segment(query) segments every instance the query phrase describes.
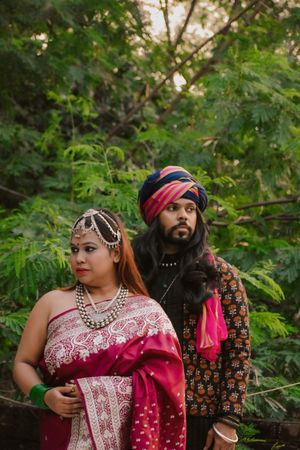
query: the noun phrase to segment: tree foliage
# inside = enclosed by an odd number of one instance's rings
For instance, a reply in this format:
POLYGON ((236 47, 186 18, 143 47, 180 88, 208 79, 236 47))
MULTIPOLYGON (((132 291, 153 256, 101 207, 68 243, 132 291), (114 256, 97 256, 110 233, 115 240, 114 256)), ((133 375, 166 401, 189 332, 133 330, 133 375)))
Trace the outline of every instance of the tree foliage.
MULTIPOLYGON (((122 215, 131 237, 143 228, 136 205, 137 189, 149 171, 168 164, 183 165, 199 178, 208 191, 210 202, 206 216, 210 231, 210 244, 217 252, 239 268, 249 295, 252 320, 253 364, 250 391, 298 381, 299 363, 295 355, 299 350, 300 224, 300 106, 299 36, 300 9, 294 2, 264 0, 243 1, 217 0, 207 2, 166 0, 157 3, 158 12, 164 20, 164 28, 158 35, 152 27, 148 1, 42 0, 2 0, 0 4, 0 124, 1 176, 0 271, 1 283, 0 340, 3 359, 12 356, 28 310, 43 293, 72 280, 68 264, 68 244, 70 225, 78 213, 90 206, 109 207, 122 215), (174 10, 184 12, 174 27, 172 20, 174 10)), ((299 391, 289 390, 291 401, 276 391, 268 397, 252 397, 247 404, 248 412, 280 416, 293 413, 299 401, 299 391)))

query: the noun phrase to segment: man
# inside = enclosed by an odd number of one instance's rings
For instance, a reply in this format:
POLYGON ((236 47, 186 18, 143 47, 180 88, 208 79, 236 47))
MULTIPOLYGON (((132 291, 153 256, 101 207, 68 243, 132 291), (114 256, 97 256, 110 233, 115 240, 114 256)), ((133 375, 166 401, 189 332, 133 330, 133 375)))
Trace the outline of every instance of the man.
POLYGON ((248 320, 248 310, 246 294, 236 270, 221 258, 212 254, 207 242, 208 234, 202 216, 208 202, 205 189, 183 167, 169 166, 160 171, 156 171, 146 179, 139 193, 139 207, 144 221, 149 227, 146 232, 134 239, 133 246, 137 263, 151 296, 159 302, 169 316, 181 342, 186 380, 187 440, 187 450, 233 450, 237 441, 236 431, 240 423, 248 379, 250 354, 248 320))

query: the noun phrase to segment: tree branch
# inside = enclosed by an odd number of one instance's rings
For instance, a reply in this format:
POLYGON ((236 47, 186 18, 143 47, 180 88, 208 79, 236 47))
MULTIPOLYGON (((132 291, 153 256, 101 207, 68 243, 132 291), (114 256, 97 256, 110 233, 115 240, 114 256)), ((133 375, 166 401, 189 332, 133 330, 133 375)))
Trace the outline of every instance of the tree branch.
POLYGON ((31 199, 30 198, 30 197, 26 195, 16 191, 8 188, 4 186, 0 185, 0 191, 2 191, 20 199, 27 200, 31 199))
MULTIPOLYGON (((271 221, 275 220, 283 222, 287 222, 298 221, 300 220, 300 215, 278 214, 279 215, 273 214, 275 215, 263 216, 261 218, 262 220, 267 221, 271 221)), ((260 225, 259 221, 256 219, 252 218, 249 216, 241 216, 232 223, 236 225, 245 224, 251 224, 260 225)), ((231 223, 221 222, 222 221, 217 221, 211 220, 213 221, 208 221, 208 226, 226 227, 230 225, 231 225, 231 223)))
POLYGON ((18 401, 2 395, 0 395, 0 400, 16 405, 17 405, 28 408, 33 409, 39 410, 38 409, 38 407, 32 404, 29 404, 24 402, 18 401))
MULTIPOLYGON (((178 94, 171 102, 169 106, 157 119, 157 123, 161 123, 175 110, 178 103, 184 96, 195 82, 203 76, 212 70, 215 65, 221 60, 214 55, 213 57, 209 58, 205 64, 196 72, 189 82, 182 89, 178 94)), ((222 46, 222 52, 233 42, 233 39, 224 42, 222 46)))
MULTIPOLYGON (((199 79, 204 75, 211 71, 215 65, 220 62, 220 56, 218 57, 217 55, 221 55, 234 41, 234 39, 230 39, 222 43, 219 49, 218 48, 216 54, 212 57, 196 72, 189 82, 188 82, 171 102, 168 108, 158 117, 157 122, 159 124, 163 122, 176 108, 176 107, 179 102, 189 90, 192 85, 199 79)), ((257 5, 246 24, 248 26, 255 17, 259 11, 261 6, 257 5)), ((227 24, 223 30, 223 35, 228 34, 232 21, 230 19, 227 24)), ((232 12, 236 9, 239 2, 235 2, 232 8, 232 12)))
POLYGON ((237 21, 241 17, 250 9, 257 4, 261 0, 253 0, 250 4, 239 13, 235 16, 215 33, 210 37, 206 39, 203 43, 198 46, 178 64, 170 70, 162 80, 154 86, 153 90, 139 103, 132 108, 123 120, 112 129, 108 136, 107 140, 109 140, 128 123, 133 116, 144 107, 145 104, 155 96, 160 89, 173 75, 177 71, 195 56, 197 53, 217 36, 225 32, 230 25, 237 21))
POLYGON ((174 50, 176 49, 180 42, 184 33, 185 32, 191 17, 195 7, 197 0, 192 0, 189 10, 184 23, 177 36, 175 40, 174 46, 174 50))
POLYGON ((169 19, 169 9, 168 0, 165 0, 165 4, 163 7, 162 0, 160 0, 160 6, 163 13, 163 15, 166 27, 167 33, 167 35, 168 45, 170 49, 172 45, 171 38, 170 26, 169 19))
POLYGON ((257 207, 277 204, 296 203, 300 201, 300 193, 295 196, 288 198, 281 198, 267 201, 263 201, 255 203, 252 203, 240 206, 235 209, 238 210, 243 210, 257 207))
POLYGON ((233 4, 231 8, 231 14, 235 12, 238 7, 240 6, 241 0, 234 0, 233 4))

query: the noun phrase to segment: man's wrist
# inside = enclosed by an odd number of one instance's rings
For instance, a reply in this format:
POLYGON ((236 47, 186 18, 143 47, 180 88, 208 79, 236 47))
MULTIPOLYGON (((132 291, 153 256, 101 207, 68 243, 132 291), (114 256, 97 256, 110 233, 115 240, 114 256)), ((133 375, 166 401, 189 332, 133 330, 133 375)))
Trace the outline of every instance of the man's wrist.
POLYGON ((219 422, 229 426, 235 429, 236 430, 238 429, 240 424, 240 420, 239 417, 234 415, 229 414, 227 415, 222 415, 218 417, 217 416, 216 422, 219 422))
POLYGON ((226 442, 232 444, 234 444, 238 442, 238 436, 235 429, 232 427, 219 422, 216 424, 215 422, 212 426, 213 429, 216 435, 226 442))

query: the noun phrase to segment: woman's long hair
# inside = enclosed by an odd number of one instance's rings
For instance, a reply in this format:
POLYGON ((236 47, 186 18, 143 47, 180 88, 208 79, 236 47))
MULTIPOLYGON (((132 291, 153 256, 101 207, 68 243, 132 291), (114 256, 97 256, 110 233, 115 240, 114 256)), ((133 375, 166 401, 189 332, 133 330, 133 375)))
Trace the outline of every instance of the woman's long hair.
MULTIPOLYGON (((113 245, 116 240, 105 221, 107 222, 114 231, 115 232, 121 232, 121 239, 117 246, 120 251, 120 259, 118 263, 116 263, 116 271, 119 282, 123 284, 129 291, 135 294, 140 294, 148 296, 148 293, 137 267, 134 257, 133 251, 125 228, 120 218, 116 214, 105 208, 95 209, 95 211, 99 211, 100 215, 94 214, 93 218, 100 233, 107 242, 113 245), (102 211, 106 221, 100 219, 102 211)), ((76 220, 75 225, 80 223, 84 218, 84 227, 87 229, 92 226, 92 222, 91 217, 82 215, 76 220)), ((108 251, 113 251, 110 247, 108 251)), ((102 264, 100 260, 98 264, 102 264)), ((75 287, 73 285, 70 289, 75 287)))
POLYGON ((146 288, 141 275, 136 264, 133 251, 126 231, 124 226, 122 222, 118 216, 112 213, 110 213, 115 219, 118 225, 121 232, 120 256, 120 260, 117 266, 117 271, 119 279, 122 284, 127 287, 129 291, 138 294, 148 295, 148 292, 146 288))
MULTIPOLYGON (((203 302, 212 295, 212 291, 218 286, 218 274, 213 261, 214 259, 208 245, 208 232, 207 227, 202 218, 200 211, 197 208, 197 222, 194 234, 191 239, 186 245, 179 249, 178 255, 179 261, 179 282, 181 287, 180 292, 190 311, 199 313, 203 302)), ((160 222, 157 216, 148 230, 134 239, 132 245, 138 267, 145 283, 149 287, 160 269, 159 266, 165 255, 163 248, 163 239, 160 222)))

